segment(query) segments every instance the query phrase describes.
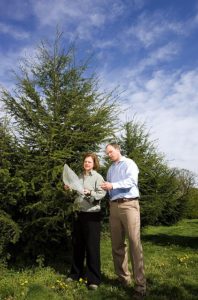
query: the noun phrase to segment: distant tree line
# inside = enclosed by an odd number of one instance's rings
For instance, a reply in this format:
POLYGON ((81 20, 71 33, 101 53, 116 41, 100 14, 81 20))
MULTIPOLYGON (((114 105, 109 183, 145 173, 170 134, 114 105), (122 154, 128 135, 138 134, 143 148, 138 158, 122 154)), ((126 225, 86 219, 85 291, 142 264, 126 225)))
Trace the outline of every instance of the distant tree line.
MULTIPOLYGON (((74 192, 67 192, 63 190, 62 173, 64 162, 79 173, 82 167, 81 157, 84 152, 89 151, 100 153, 101 145, 109 141, 116 140, 120 143, 124 154, 135 160, 140 169, 139 184, 140 182, 142 225, 174 224, 183 217, 197 217, 194 209, 191 215, 191 208, 196 206, 197 190, 194 186, 194 174, 188 171, 169 168, 163 156, 158 151, 146 132, 144 125, 140 124, 133 119, 125 124, 118 124, 120 109, 115 92, 107 93, 101 91, 96 75, 90 74, 87 62, 77 63, 75 57, 75 52, 73 47, 66 49, 61 45, 62 37, 58 33, 55 41, 52 46, 42 42, 38 49, 37 58, 29 60, 25 59, 16 75, 16 85, 14 90, 10 91, 2 88, 0 100, 4 103, 7 119, 3 117, 0 122, 0 255, 3 259, 26 257, 33 261, 41 255, 49 256, 54 254, 58 249, 63 248, 66 252, 70 233, 71 217, 75 210, 73 204, 74 192)), ((109 162, 105 159, 101 171, 105 178, 109 162)), ((104 223, 107 218, 108 212, 107 202, 103 201, 104 223)))

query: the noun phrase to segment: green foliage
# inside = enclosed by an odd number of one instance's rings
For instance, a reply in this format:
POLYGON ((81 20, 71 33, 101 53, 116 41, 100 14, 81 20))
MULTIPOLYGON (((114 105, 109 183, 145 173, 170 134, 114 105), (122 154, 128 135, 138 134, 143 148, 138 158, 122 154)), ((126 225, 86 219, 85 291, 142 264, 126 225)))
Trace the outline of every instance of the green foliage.
POLYGON ((24 187, 23 182, 20 178, 16 176, 17 170, 17 163, 18 157, 16 153, 17 151, 17 145, 15 141, 10 134, 8 124, 6 120, 4 121, 0 122, 0 187, 0 258, 4 260, 9 258, 9 254, 7 248, 10 243, 15 244, 19 238, 20 234, 19 224, 15 221, 15 213, 16 209, 17 201, 24 193, 24 187))
POLYGON ((18 224, 12 220, 10 216, 3 211, 0 210, 0 259, 9 258, 9 254, 6 250, 8 249, 6 248, 9 243, 13 243, 13 244, 17 242, 19 238, 20 234, 20 230, 18 224))
POLYGON ((185 217, 191 219, 193 219, 198 218, 198 188, 190 188, 187 197, 187 205, 185 213, 185 217))
POLYGON ((0 121, 0 178, 0 200, 1 208, 7 210, 9 205, 16 205, 16 198, 20 196, 20 194, 24 192, 22 185, 23 185, 19 178, 15 177, 17 168, 17 164, 19 157, 17 154, 17 144, 13 137, 11 136, 9 127, 6 119, 0 121))

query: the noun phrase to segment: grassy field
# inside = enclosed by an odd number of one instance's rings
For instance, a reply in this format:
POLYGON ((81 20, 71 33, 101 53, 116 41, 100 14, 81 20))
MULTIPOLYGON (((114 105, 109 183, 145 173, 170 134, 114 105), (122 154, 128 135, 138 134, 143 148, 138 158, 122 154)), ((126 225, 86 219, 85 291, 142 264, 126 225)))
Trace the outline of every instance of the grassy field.
MULTIPOLYGON (((147 282, 148 282, 148 294, 144 300, 164 300, 168 299, 175 300, 193 300, 198 299, 198 271, 197 273, 198 257, 197 251, 198 243, 198 220, 184 220, 175 226, 167 227, 162 226, 158 227, 149 227, 144 229, 142 233, 142 238, 144 253, 147 282)), ((104 233, 101 244, 102 266, 102 283, 97 291, 88 291, 84 282, 79 282, 67 283, 65 275, 69 266, 62 266, 61 272, 49 267, 40 267, 33 269, 26 269, 18 271, 10 270, 2 267, 0 270, 0 300, 83 300, 87 300, 91 298, 91 300, 128 300, 132 300, 132 288, 124 288, 118 284, 114 273, 111 255, 111 247, 108 233, 104 233)))

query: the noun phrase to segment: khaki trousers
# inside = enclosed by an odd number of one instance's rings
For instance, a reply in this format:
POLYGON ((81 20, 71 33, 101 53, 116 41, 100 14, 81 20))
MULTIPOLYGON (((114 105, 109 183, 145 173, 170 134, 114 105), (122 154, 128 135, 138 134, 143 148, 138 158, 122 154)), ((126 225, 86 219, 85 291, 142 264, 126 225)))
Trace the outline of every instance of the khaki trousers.
POLYGON ((143 254, 142 247, 140 239, 140 209, 138 200, 134 200, 126 202, 120 203, 114 202, 110 202, 110 218, 109 216, 111 238, 112 246, 112 252, 115 270, 115 272, 119 278, 120 281, 125 282, 131 282, 131 275, 128 268, 128 255, 127 246, 125 242, 125 238, 128 237, 129 247, 129 251, 132 267, 135 286, 135 290, 139 292, 145 292, 146 288, 146 281, 144 273, 144 269, 143 254))

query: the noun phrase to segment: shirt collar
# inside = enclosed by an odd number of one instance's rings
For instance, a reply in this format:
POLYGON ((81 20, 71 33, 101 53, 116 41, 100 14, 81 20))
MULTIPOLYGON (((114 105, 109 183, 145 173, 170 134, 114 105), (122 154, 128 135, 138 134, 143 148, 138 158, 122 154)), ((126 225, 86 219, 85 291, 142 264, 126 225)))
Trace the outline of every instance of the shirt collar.
POLYGON ((127 158, 125 156, 121 156, 121 159, 118 161, 123 161, 127 158))
POLYGON ((114 162, 115 165, 120 163, 121 162, 126 160, 126 157, 125 156, 121 156, 120 160, 116 162, 114 162))
MULTIPOLYGON (((94 170, 89 171, 89 174, 86 176, 93 176, 94 172, 95 173, 97 172, 94 170)), ((85 173, 85 175, 86 175, 86 174, 85 173)))

